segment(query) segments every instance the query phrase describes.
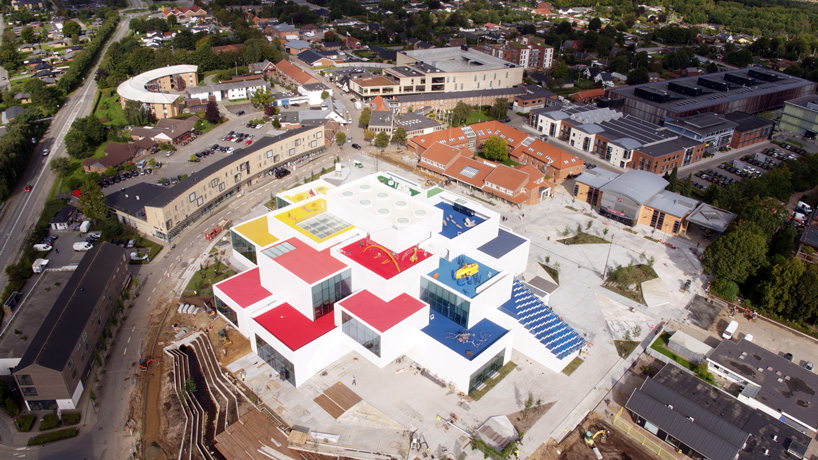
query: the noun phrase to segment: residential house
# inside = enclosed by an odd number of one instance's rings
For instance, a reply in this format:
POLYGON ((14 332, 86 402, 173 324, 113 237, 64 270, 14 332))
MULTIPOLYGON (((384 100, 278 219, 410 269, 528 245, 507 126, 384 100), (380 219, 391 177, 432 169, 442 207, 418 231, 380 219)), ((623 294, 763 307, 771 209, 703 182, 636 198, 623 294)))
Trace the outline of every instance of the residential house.
POLYGON ((49 224, 49 229, 56 231, 63 231, 68 230, 70 226, 75 220, 76 208, 72 206, 64 206, 58 210, 52 218, 49 224))

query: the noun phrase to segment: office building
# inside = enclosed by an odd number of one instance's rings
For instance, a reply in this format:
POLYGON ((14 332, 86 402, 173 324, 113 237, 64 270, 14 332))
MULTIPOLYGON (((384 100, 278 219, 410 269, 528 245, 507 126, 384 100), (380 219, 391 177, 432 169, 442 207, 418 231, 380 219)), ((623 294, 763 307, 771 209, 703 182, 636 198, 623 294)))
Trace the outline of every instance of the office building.
POLYGON ((398 95, 419 94, 443 94, 455 92, 511 88, 522 83, 524 67, 507 62, 499 58, 465 47, 448 47, 423 50, 401 51, 397 53, 397 66, 383 69, 383 75, 354 79, 349 81, 349 90, 365 100, 379 95, 390 98, 398 95))
POLYGON ((780 130, 792 133, 812 139, 814 139, 818 130, 818 97, 813 94, 806 97, 791 100, 784 102, 784 108, 779 123, 780 130))
POLYGON ((606 97, 614 100, 623 99, 623 104, 618 110, 654 124, 660 125, 670 117, 681 118, 705 112, 724 114, 739 111, 754 114, 783 107, 786 101, 812 95, 816 92, 817 83, 772 70, 752 67, 743 69, 718 72, 699 76, 684 77, 671 80, 607 89, 606 97))

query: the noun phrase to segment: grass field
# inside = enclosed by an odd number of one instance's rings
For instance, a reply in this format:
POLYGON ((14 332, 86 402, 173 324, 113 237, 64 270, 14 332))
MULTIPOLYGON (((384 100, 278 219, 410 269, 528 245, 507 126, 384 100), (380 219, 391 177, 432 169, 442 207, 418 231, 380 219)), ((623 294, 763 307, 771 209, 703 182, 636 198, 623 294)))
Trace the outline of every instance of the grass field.
POLYGON ((488 115, 479 111, 474 111, 469 114, 466 120, 465 124, 468 125, 487 121, 496 120, 496 118, 488 115))
POLYGON ((100 98, 94 113, 97 118, 104 119, 103 123, 107 125, 116 125, 123 126, 127 125, 122 108, 120 104, 119 97, 115 90, 116 89, 104 89, 100 91, 100 98))

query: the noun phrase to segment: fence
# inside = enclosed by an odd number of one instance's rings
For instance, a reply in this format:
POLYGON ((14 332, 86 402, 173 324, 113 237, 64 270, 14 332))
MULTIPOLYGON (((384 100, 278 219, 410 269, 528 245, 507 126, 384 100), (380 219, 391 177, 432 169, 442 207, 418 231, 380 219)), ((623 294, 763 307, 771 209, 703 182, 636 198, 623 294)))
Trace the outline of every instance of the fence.
POLYGON ((679 456, 666 450, 663 446, 659 444, 642 433, 632 424, 627 421, 621 419, 621 415, 624 409, 625 408, 620 408, 614 419, 614 426, 618 428, 645 447, 649 451, 664 460, 679 460, 679 456))

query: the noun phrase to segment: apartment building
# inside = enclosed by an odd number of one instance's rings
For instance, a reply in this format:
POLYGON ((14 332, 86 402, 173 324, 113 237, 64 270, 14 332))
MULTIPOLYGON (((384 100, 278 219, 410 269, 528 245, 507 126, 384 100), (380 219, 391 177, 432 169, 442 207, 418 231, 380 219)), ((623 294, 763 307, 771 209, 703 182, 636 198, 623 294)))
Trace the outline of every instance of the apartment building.
POLYGON ((85 387, 85 383, 94 362, 94 356, 107 321, 114 310, 120 293, 130 282, 131 278, 125 253, 121 248, 105 242, 94 247, 85 254, 51 309, 42 320, 42 324, 12 373, 28 410, 51 410, 53 405, 62 410, 75 409, 85 387))
POLYGON ((235 151, 232 155, 224 157, 207 166, 170 188, 148 183, 140 183, 107 196, 107 202, 121 222, 164 241, 170 241, 192 222, 233 196, 240 196, 246 188, 263 180, 273 180, 272 170, 287 164, 322 152, 328 139, 326 121, 319 121, 273 136, 266 136, 259 139, 249 147, 235 151))
POLYGON ((467 91, 511 88, 522 83, 524 67, 510 63, 499 58, 465 47, 447 47, 424 50, 401 51, 397 53, 397 66, 384 69, 384 75, 358 79, 354 79, 349 82, 349 90, 366 100, 379 95, 386 97, 413 94, 438 94, 467 91))
POLYGON ((198 86, 197 65, 176 65, 151 70, 130 78, 119 85, 117 91, 123 109, 129 100, 139 101, 156 119, 171 118, 180 114, 183 107, 182 96, 185 88, 198 86))
POLYGON ((475 49, 487 54, 529 69, 549 69, 552 67, 554 52, 554 48, 545 44, 544 40, 534 37, 524 36, 517 39, 518 40, 495 45, 487 44, 476 46, 475 49))
POLYGON ((591 105, 567 103, 532 111, 528 123, 547 136, 558 139, 574 147, 596 155, 603 160, 620 167, 644 170, 660 174, 699 161, 704 157, 706 145, 704 141, 686 137, 670 130, 608 108, 599 108, 591 105))

